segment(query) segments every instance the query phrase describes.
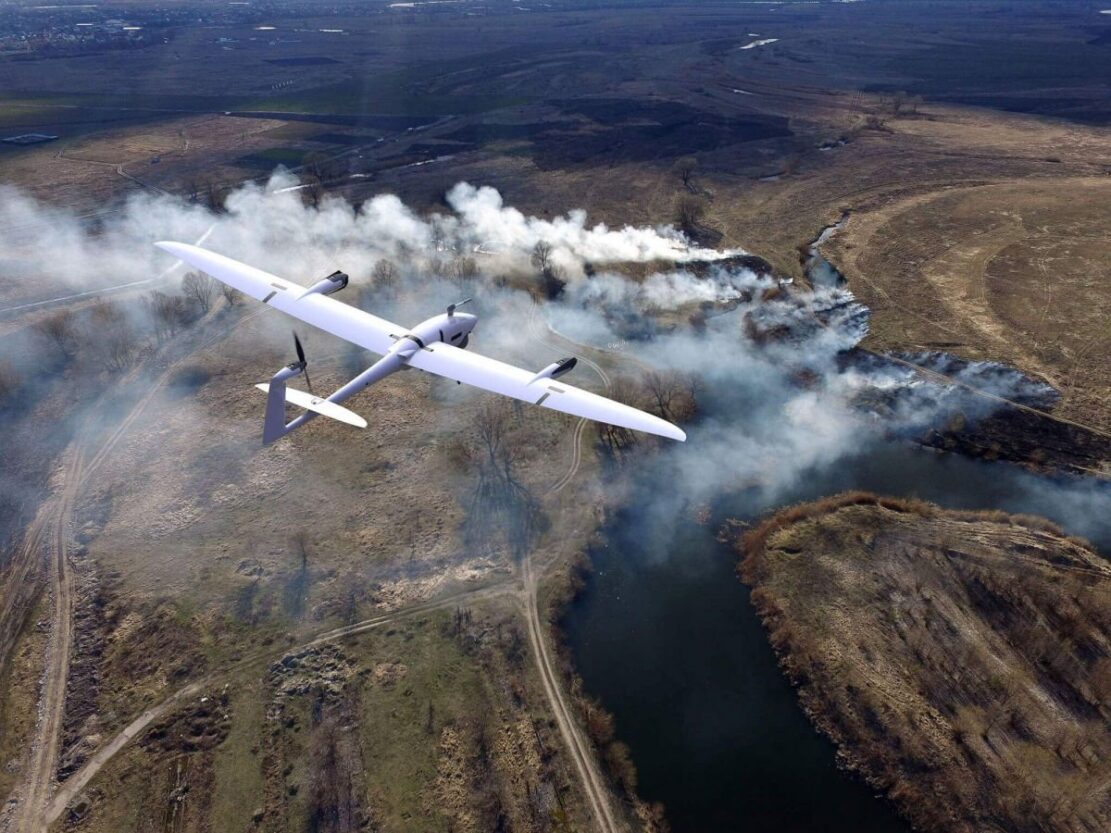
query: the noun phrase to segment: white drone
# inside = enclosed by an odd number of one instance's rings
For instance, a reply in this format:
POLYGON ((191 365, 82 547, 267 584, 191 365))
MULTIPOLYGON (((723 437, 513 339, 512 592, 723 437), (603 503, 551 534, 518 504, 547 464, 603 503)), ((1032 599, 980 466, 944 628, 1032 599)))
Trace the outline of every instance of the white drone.
POLYGON ((509 397, 580 417, 683 441, 687 438, 680 428, 653 415, 555 380, 575 367, 576 358, 564 358, 535 373, 465 351, 478 317, 455 311, 459 304, 448 305, 446 313, 433 317, 408 330, 327 296, 345 288, 349 277, 339 271, 307 288, 208 250, 177 242, 160 242, 155 245, 239 291, 358 346, 382 355, 381 359, 325 399, 285 386, 288 379, 307 372, 307 362, 300 341, 294 336, 298 360, 277 372, 269 383, 256 386, 268 394, 263 436, 264 444, 274 442, 319 414, 364 429, 367 421, 338 404, 372 384, 397 371, 415 368, 509 397), (284 419, 286 401, 308 411, 287 424, 284 419))

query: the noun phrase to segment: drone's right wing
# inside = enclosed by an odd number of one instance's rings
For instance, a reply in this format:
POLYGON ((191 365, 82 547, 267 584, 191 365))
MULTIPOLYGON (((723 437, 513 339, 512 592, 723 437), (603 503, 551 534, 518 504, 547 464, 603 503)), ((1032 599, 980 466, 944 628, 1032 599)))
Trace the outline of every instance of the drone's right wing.
POLYGON ((415 352, 407 362, 410 366, 489 391, 567 414, 661 436, 684 442, 687 436, 680 428, 654 415, 551 378, 539 378, 536 374, 491 358, 444 343, 435 343, 415 352))

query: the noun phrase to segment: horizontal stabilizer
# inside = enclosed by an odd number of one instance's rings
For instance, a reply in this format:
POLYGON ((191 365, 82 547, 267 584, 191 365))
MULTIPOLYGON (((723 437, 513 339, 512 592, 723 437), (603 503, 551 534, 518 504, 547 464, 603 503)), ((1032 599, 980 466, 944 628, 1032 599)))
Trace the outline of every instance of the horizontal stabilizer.
MULTIPOLYGON (((286 386, 285 397, 287 401, 297 406, 316 413, 359 428, 367 428, 367 422, 363 418, 351 411, 335 403, 314 396, 306 392, 286 386)), ((268 393, 270 385, 266 383, 256 384, 256 388, 268 393)))

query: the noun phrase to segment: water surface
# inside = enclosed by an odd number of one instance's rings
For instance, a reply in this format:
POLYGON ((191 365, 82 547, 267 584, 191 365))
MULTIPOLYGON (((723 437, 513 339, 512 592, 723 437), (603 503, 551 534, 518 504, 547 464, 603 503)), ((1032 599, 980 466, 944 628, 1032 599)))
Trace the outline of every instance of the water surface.
POLYGON ((668 483, 665 461, 652 463, 629 510, 618 513, 603 531, 608 544, 591 553, 596 571, 564 620, 568 641, 586 686, 615 715, 618 737, 629 744, 640 775, 639 793, 648 801, 663 801, 674 833, 741 830, 751 833, 880 833, 910 830, 865 784, 836 769, 833 745, 814 732, 781 672, 744 587, 735 576, 736 554, 714 538, 724 518, 752 519, 774 507, 854 488, 926 499, 953 508, 993 508, 1044 515, 1091 539, 1106 552, 1111 548, 1111 490, 1081 481, 1050 481, 1007 464, 978 462, 894 442, 876 442, 872 447, 837 463, 807 472, 796 485, 773 497, 755 489, 723 499, 708 524, 698 525, 688 512, 671 513, 658 498, 668 483))

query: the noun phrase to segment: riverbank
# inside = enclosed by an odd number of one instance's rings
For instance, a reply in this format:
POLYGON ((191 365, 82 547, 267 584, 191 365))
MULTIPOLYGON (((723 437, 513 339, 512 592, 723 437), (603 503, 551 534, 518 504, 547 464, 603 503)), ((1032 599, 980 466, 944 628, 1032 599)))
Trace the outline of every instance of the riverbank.
POLYGON ((1106 788, 1106 762, 1111 756, 1111 606, 1111 566, 1084 541, 1067 536, 1050 521, 996 512, 954 512, 924 502, 850 493, 779 511, 752 528, 732 527, 728 535, 741 558, 740 573, 807 716, 838 746, 838 760, 884 792, 916 827, 924 830, 1099 831, 1111 822, 1111 795, 1106 788))

